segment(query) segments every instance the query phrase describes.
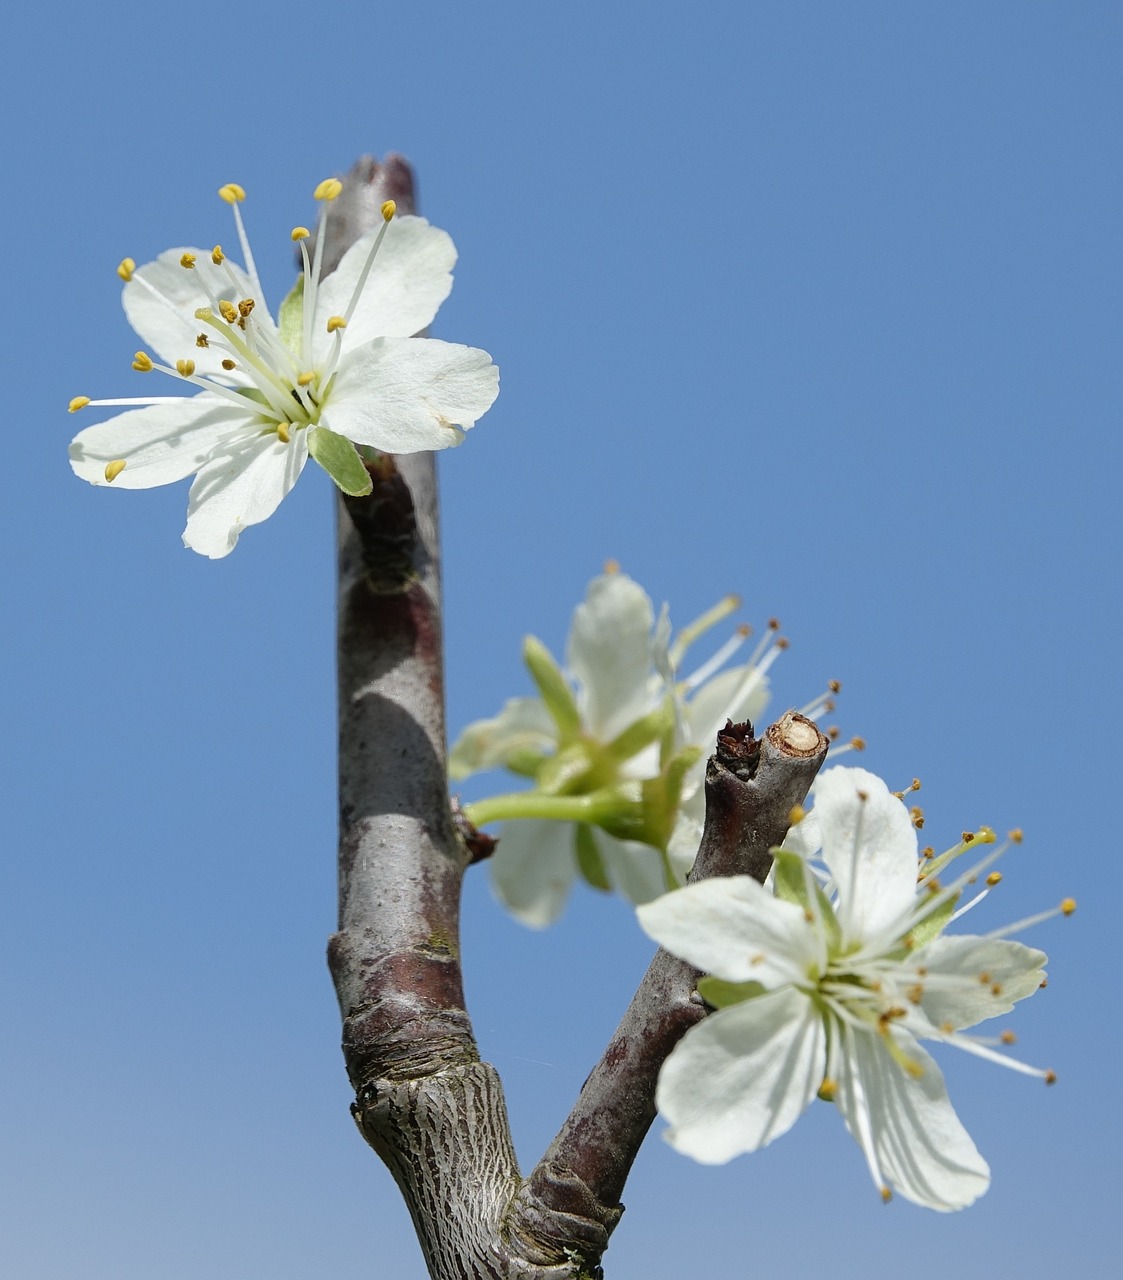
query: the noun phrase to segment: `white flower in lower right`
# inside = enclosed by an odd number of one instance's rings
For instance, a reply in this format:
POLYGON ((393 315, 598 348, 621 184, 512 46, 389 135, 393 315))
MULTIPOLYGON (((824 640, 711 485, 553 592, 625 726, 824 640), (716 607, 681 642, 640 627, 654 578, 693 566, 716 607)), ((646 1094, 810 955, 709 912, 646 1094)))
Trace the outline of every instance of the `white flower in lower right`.
MULTIPOLYGON (((828 879, 796 852, 778 853, 774 892, 746 876, 708 879, 637 908, 641 925, 665 949, 706 971, 698 990, 716 1010, 687 1033, 663 1065, 657 1092, 657 1108, 672 1125, 665 1137, 679 1150, 704 1163, 721 1163, 764 1146, 788 1130, 816 1096, 835 1102, 866 1157, 872 1177, 886 1200, 893 1189, 916 1203, 942 1212, 966 1207, 987 1190, 990 1170, 951 1106, 941 1073, 918 1040, 940 1040, 1052 1082, 1053 1075, 1008 1058, 997 1046, 1013 1042, 1010 1033, 992 1039, 964 1034, 964 1028, 1007 1012, 1042 985, 1045 954, 1002 937, 1030 921, 984 936, 942 936, 963 891, 999 855, 998 849, 945 887, 929 872, 971 846, 970 839, 934 864, 918 860, 916 834, 908 809, 882 780, 862 769, 833 768, 814 785, 815 809, 788 842, 798 847, 814 832, 828 879)), ((1070 899, 1058 910, 1071 914, 1070 899)))

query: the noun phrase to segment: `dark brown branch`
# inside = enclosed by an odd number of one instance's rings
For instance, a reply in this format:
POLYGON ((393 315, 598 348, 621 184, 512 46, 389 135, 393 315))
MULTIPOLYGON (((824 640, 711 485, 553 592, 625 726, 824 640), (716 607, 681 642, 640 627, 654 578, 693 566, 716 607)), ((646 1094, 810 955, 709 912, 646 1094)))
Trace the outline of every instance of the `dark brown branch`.
MULTIPOLYGON (((518 1196, 512 1222, 536 1223, 543 1212, 563 1211, 575 1205, 586 1218, 601 1217, 609 1231, 622 1210, 619 1201, 629 1170, 655 1116, 655 1090, 661 1066, 682 1035, 708 1012, 694 988, 701 973, 663 950, 658 951, 607 1049, 587 1080, 570 1115, 518 1196)), ((772 863, 770 849, 784 841, 794 807, 802 803, 827 751, 828 741, 811 721, 790 711, 757 742, 749 725, 728 726, 706 771, 706 826, 690 881, 717 875, 750 874, 763 881, 772 863)))

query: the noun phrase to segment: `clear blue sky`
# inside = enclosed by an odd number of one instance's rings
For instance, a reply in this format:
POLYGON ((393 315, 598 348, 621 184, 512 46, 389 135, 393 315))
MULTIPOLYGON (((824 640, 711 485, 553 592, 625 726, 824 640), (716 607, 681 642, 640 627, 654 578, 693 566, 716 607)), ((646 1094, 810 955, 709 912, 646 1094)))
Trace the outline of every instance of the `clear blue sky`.
MULTIPOLYGON (((179 244, 234 240, 216 187, 238 180, 267 290, 277 300, 291 280, 289 227, 312 216, 311 187, 365 151, 404 150, 418 166, 423 209, 460 247, 456 287, 434 333, 492 351, 505 378, 497 407, 442 465, 451 725, 489 713, 525 686, 517 649, 530 629, 557 648, 586 582, 611 555, 682 623, 728 590, 743 593, 749 622, 779 614, 793 645, 775 670, 777 712, 842 679, 841 725, 871 742, 863 762, 899 785, 919 774, 934 844, 983 821, 1027 831, 980 928, 1076 896, 1081 910, 1028 938, 1051 953, 1051 986, 1013 1019, 1025 1058, 1059 1072, 1055 1088, 943 1053, 953 1099, 995 1172, 981 1205, 951 1218, 880 1202, 834 1110, 820 1106, 768 1152, 715 1170, 692 1165, 653 1136, 638 1163, 606 1263, 612 1280, 669 1276, 985 1277, 1109 1274, 1119 1263, 1119 1065, 1117 765, 1110 717, 1119 706, 1120 130, 1123 9, 1107 0, 912 3, 522 4, 142 5, 24 7, 0 87, 6 130, 8 456, 2 522, 3 859, 0 868, 0 1273, 16 1280, 172 1280, 423 1275, 410 1224, 389 1177, 353 1132, 323 949, 334 915, 333 534, 329 482, 310 471, 278 514, 217 565, 180 548, 187 487, 119 494, 81 485, 66 466, 70 395, 130 395, 133 338, 119 307, 115 263, 179 244)), ((580 896, 557 930, 535 935, 506 920, 473 875, 464 926, 470 999, 483 1049, 505 1074, 521 1158, 535 1160, 604 1043, 651 950, 624 904, 580 896)))

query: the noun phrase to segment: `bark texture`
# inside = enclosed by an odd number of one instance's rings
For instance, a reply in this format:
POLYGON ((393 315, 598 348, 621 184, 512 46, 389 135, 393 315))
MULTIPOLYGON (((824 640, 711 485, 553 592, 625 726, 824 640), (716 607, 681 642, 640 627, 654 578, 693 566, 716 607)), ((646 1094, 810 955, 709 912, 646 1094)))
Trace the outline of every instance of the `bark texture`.
MULTIPOLYGON (((623 1209, 619 1199, 632 1162, 655 1114, 654 1094, 659 1069, 675 1042, 707 1012, 694 990, 698 971, 661 951, 657 954, 618 1029, 557 1136, 528 1179, 522 1180, 513 1150, 501 1082, 495 1069, 480 1060, 462 993, 458 909, 463 872, 483 845, 466 843, 450 808, 447 791, 436 479, 433 455, 411 455, 371 463, 372 495, 340 501, 338 638, 340 771, 339 929, 329 942, 329 962, 343 1017, 343 1054, 356 1097, 352 1109, 359 1131, 392 1172, 411 1213, 432 1280, 577 1280, 600 1276, 600 1259, 623 1209)), ((786 835, 791 808, 802 801, 826 751, 826 739, 804 718, 791 712, 757 741, 750 726, 729 726, 708 769, 706 830, 693 876, 768 872, 769 849, 786 835)), ((353 240, 379 221, 381 201, 394 198, 403 213, 413 211, 413 177, 400 156, 379 163, 364 157, 353 169, 326 225, 325 260, 334 264, 353 240)))

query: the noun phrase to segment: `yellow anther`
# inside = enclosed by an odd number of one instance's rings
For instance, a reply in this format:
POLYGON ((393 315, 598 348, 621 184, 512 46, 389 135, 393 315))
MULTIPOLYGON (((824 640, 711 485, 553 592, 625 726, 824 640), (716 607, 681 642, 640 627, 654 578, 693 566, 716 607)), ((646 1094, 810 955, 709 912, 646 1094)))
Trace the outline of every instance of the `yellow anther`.
POLYGON ((868 801, 869 797, 869 793, 863 790, 858 790, 857 795, 858 799, 864 803, 868 801))
POLYGON ((243 187, 236 183, 228 183, 220 187, 218 191, 219 197, 229 204, 234 204, 246 200, 246 193, 243 187))
POLYGON ((305 387, 309 385, 314 381, 316 376, 314 372, 306 372, 299 375, 297 379, 297 384, 302 387, 305 387))
POLYGON ((950 1035, 954 1033, 955 1028, 951 1022, 945 1021, 940 1026, 940 1031, 946 1035, 950 1035))
POLYGON ((236 363, 233 359, 225 358, 221 362, 221 367, 227 371, 232 371, 237 367, 236 363))
POLYGON ((329 201, 336 199, 342 190, 342 182, 336 178, 328 178, 318 184, 313 194, 316 200, 329 201))
POLYGON ((238 306, 238 312, 241 318, 246 318, 253 310, 256 304, 254 298, 246 298, 239 301, 238 306))
POLYGON ((1045 1084, 1050 1085, 1056 1083, 1057 1077, 1056 1072, 1052 1070, 1047 1070, 1044 1076, 1045 1084))
POLYGON ((790 647, 790 642, 786 637, 778 636, 775 642, 776 647, 782 651, 790 647))
POLYGON ((925 846, 920 852, 920 857, 929 860, 935 857, 935 850, 933 846, 925 846))
POLYGON ((750 965, 754 967, 766 962, 767 957, 763 952, 759 952, 750 957, 750 965))
POLYGON ((308 228, 301 226, 297 226, 292 229, 291 234, 291 241, 298 242, 309 237, 310 233, 308 228))
POLYGON ((89 397, 85 396, 76 396, 69 401, 68 408, 68 412, 73 413, 87 406, 91 401, 89 397))
POLYGON ((185 251, 181 256, 179 263, 185 269, 194 269, 196 262, 196 255, 185 251))
POLYGON ((396 212, 396 203, 392 200, 387 200, 381 204, 381 213, 385 222, 391 221, 396 212))
POLYGON ((107 482, 112 483, 115 479, 126 467, 126 460, 122 459, 115 459, 106 464, 104 471, 104 475, 107 482))
POLYGON ((924 989, 922 985, 918 983, 909 988, 906 992, 906 996, 912 1004, 917 1005, 921 1003, 923 997, 924 989))
POLYGON ((185 378, 193 375, 195 371, 195 361, 188 359, 181 359, 176 361, 176 368, 178 373, 185 378))
POLYGON ((736 634, 746 640, 752 633, 752 627, 746 623, 741 623, 736 629, 736 634))
POLYGON ((1066 916, 1071 916, 1075 911, 1077 905, 1075 899, 1068 897, 1061 902, 1060 907, 1061 913, 1066 916))
POLYGON ((826 735, 831 742, 837 741, 840 736, 841 731, 838 726, 829 726, 826 731, 826 735))
POLYGON ((209 347, 209 337, 204 333, 199 333, 196 338, 196 346, 200 348, 205 348, 209 347))
POLYGON ((818 1097, 825 1101, 833 1101, 837 1093, 837 1082, 828 1077, 824 1077, 818 1091, 818 1097))
POLYGON ((777 631, 780 629, 781 624, 779 619, 775 617, 769 618, 768 626, 770 630, 777 631))
POLYGON ((975 839, 980 842, 986 844, 995 843, 997 839, 996 832, 991 828, 987 826, 982 826, 975 834, 975 839))
POLYGON ((806 814, 806 810, 799 804, 792 806, 789 812, 789 825, 793 826, 802 821, 806 814))
POLYGON ((1008 833, 1008 837, 1011 842, 1015 844, 1021 844, 1024 837, 1023 829, 1017 828, 1012 830, 1008 833))
POLYGON ((276 429, 278 438, 282 443, 287 444, 290 442, 289 424, 282 422, 278 424, 276 429))
POLYGON ((121 279, 126 282, 131 280, 136 269, 136 261, 129 257, 125 257, 116 268, 116 272, 121 279))
POLYGON ((803 914, 807 923, 814 923, 815 919, 814 913, 809 908, 805 908, 803 914))
POLYGON ((208 307, 200 307, 194 313, 194 318, 207 323, 213 319, 213 311, 208 307))
POLYGON ((326 326, 328 334, 347 327, 347 321, 341 316, 335 315, 328 319, 326 326))
POLYGON ((1045 989, 1048 985, 1048 977, 1043 975, 1041 980, 1039 984, 1039 989, 1045 989))
POLYGON ((1002 994, 1002 985, 999 983, 994 983, 991 987, 991 994, 997 997, 1002 994))
POLYGON ((978 975, 978 981, 983 985, 987 985, 991 983, 992 977, 990 973, 984 971, 978 975))
POLYGON ((932 893, 936 893, 940 891, 942 887, 938 879, 934 877, 926 879, 925 884, 928 891, 932 893))
POLYGON ((925 820, 923 810, 917 806, 910 807, 910 816, 913 827, 919 830, 923 828, 925 820))
POLYGON ((1014 1032, 1010 1030, 1005 1030, 1001 1033, 1000 1040, 1004 1045, 1011 1046, 1015 1044, 1017 1040, 1017 1038, 1014 1032))
POLYGON ((609 575, 620 573, 620 566, 618 561, 610 558, 604 562, 603 570, 604 574, 609 575))
POLYGON ((228 300, 222 299, 218 302, 219 311, 223 318, 227 323, 232 324, 238 320, 239 316, 237 308, 228 300))
POLYGON ((887 1187, 884 1186, 880 1188, 880 1194, 884 1203, 889 1203, 892 1199, 892 1191, 887 1187))
POLYGON ((837 694, 841 691, 841 683, 838 679, 833 679, 828 682, 828 688, 832 693, 837 694))
POLYGON ((154 363, 151 358, 143 351, 136 351, 132 365, 133 369, 140 372, 147 372, 152 371, 154 367, 154 363))
POLYGON ((993 887, 1000 883, 1003 878, 1001 872, 995 871, 986 876, 985 884, 989 887, 993 887))
POLYGON ((220 265, 225 259, 225 255, 220 245, 216 244, 211 251, 211 260, 213 264, 220 265))
POLYGON ((853 749, 861 751, 865 749, 866 743, 864 739, 856 736, 851 739, 850 744, 853 749))

